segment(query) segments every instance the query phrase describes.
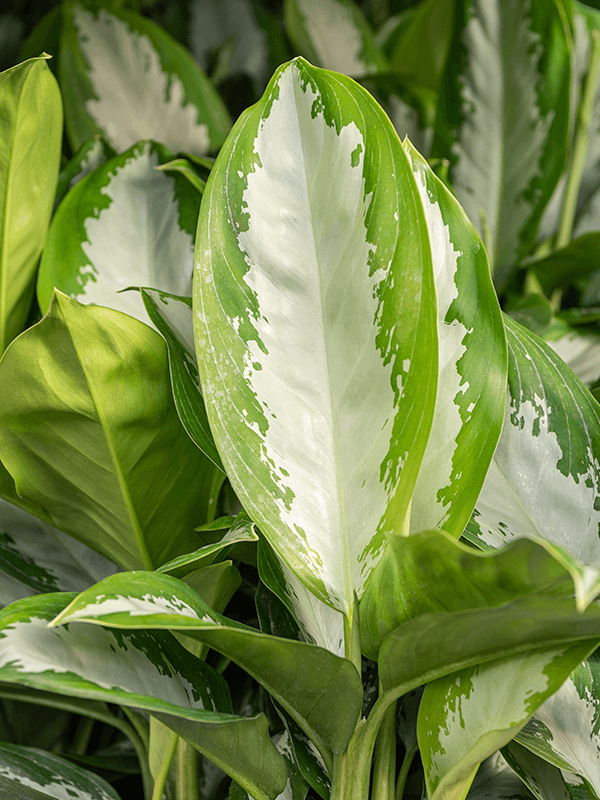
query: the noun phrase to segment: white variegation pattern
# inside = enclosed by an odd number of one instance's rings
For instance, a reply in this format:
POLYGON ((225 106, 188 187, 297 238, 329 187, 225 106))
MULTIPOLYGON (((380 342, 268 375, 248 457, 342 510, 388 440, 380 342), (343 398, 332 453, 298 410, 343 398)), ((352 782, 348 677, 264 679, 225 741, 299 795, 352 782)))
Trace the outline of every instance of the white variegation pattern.
MULTIPOLYGON (((391 127, 374 103, 343 79, 296 60, 280 69, 260 107, 243 121, 218 160, 201 212, 196 292, 197 344, 205 397, 220 454, 238 494, 277 552, 320 599, 347 613, 353 607, 355 591, 360 595, 384 545, 383 532, 394 524, 387 514, 395 505, 402 470, 411 449, 397 443, 399 408, 409 386, 418 373, 427 387, 436 354, 426 364, 412 358, 423 344, 417 333, 404 341, 409 329, 387 314, 398 298, 423 306, 430 279, 415 259, 423 257, 426 270, 429 254, 418 251, 421 219, 405 156, 391 127), (377 187, 377 201, 365 183, 373 179, 365 164, 370 145, 361 129, 365 115, 373 115, 388 138, 380 139, 373 158, 383 158, 407 196, 403 206, 390 173, 377 187), (231 291, 221 276, 234 266, 239 275, 236 292, 248 298, 250 306, 231 306, 231 291), (250 468, 255 481, 272 485, 272 497, 250 492, 245 473, 250 468), (408 228, 413 242, 401 276, 396 265, 408 228), (232 166, 236 148, 254 163, 246 175, 232 166), (221 382, 230 369, 247 400, 221 382), (324 106, 334 91, 339 105, 324 106), (218 224, 213 214, 233 215, 218 224), (214 191, 223 180, 226 197, 214 191), (240 184, 240 197, 233 192, 237 174, 240 184)), ((421 392, 419 414, 428 414, 427 395, 421 392)), ((410 435, 420 437, 425 429, 418 422, 410 435)), ((420 457, 416 447, 410 457, 420 457)))
POLYGON ((600 442, 600 420, 596 404, 581 384, 548 345, 506 317, 510 356, 508 402, 504 426, 497 450, 476 506, 474 520, 480 531, 479 538, 488 545, 497 546, 514 537, 525 536, 544 539, 558 546, 583 564, 596 565, 600 562, 600 463, 597 455, 600 442))
POLYGON ((164 69, 158 52, 149 37, 136 30, 124 20, 103 9, 96 15, 80 6, 75 6, 73 20, 77 33, 79 47, 89 66, 88 76, 95 96, 87 101, 86 109, 116 151, 124 151, 140 139, 149 138, 162 142, 175 152, 184 151, 201 155, 209 151, 210 143, 207 124, 199 121, 199 109, 186 98, 186 92, 179 76, 164 69))
POLYGON ((573 329, 560 338, 547 340, 552 348, 588 388, 600 377, 600 334, 573 329))

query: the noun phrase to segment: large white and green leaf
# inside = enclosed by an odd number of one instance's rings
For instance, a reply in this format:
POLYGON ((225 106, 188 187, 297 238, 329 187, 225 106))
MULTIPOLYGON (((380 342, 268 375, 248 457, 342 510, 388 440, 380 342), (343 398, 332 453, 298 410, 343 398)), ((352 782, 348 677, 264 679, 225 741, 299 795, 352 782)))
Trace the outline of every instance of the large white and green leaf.
POLYGON ((168 632, 116 631, 89 625, 49 627, 49 623, 74 596, 70 594, 48 594, 17 602, 0 613, 0 680, 65 695, 105 701, 144 710, 156 716, 217 764, 258 798, 274 798, 282 789, 286 779, 286 771, 268 736, 268 724, 265 717, 242 718, 232 715, 227 686, 221 676, 186 650, 168 632))
POLYGON ((172 158, 172 153, 161 145, 146 140, 108 160, 77 184, 64 199, 52 221, 38 276, 37 291, 38 301, 43 312, 48 310, 54 287, 85 304, 92 303, 120 310, 147 323, 148 317, 139 293, 119 291, 130 286, 149 286, 178 295, 191 295, 194 251, 194 236, 201 196, 182 176, 155 169, 172 158))
POLYGON ((385 71, 388 67, 386 58, 376 43, 374 35, 367 21, 355 0, 285 0, 284 8, 286 31, 297 51, 318 66, 355 77, 362 77, 371 73, 385 71))
POLYGON ((139 140, 149 138, 161 142, 175 152, 181 151, 202 155, 221 146, 230 126, 228 114, 215 89, 190 54, 159 26, 139 14, 123 9, 89 10, 76 2, 64 8, 60 55, 60 79, 65 105, 66 128, 73 150, 99 132, 118 153, 126 150, 139 140))
POLYGON ((146 325, 116 310, 82 305, 58 292, 46 316, 12 343, 0 363, 0 458, 12 477, 19 495, 45 511, 51 524, 88 545, 125 569, 152 568, 199 546, 192 528, 207 519, 209 491, 216 467, 194 446, 182 427, 172 400, 165 344, 159 334, 146 325))
POLYGON ((594 654, 576 668, 560 689, 537 710, 532 720, 520 733, 517 738, 518 742, 547 761, 562 769, 583 777, 594 794, 595 800, 600 796, 600 655, 594 654))
POLYGON ((116 155, 115 151, 98 134, 85 142, 81 146, 59 173, 54 205, 54 211, 68 192, 83 178, 109 159, 116 155))
POLYGON ((348 614, 385 546, 385 534, 403 524, 432 421, 437 373, 435 298, 429 241, 419 194, 410 163, 391 125, 372 98, 348 78, 311 67, 300 58, 279 68, 261 101, 238 120, 211 173, 201 208, 195 282, 196 344, 207 411, 223 463, 238 497, 283 561, 319 599, 348 614))
POLYGON ((505 408, 506 348, 504 329, 484 247, 459 204, 408 141, 404 145, 412 165, 426 218, 431 246, 437 300, 438 360, 437 398, 432 429, 412 498, 410 529, 416 531, 431 528, 443 528, 457 537, 461 534, 471 514, 500 435, 505 408))
POLYGON ((77 540, 23 510, 0 499, 0 568, 3 582, 7 575, 29 588, 29 594, 60 591, 81 591, 117 571, 117 567, 110 561, 77 540))
POLYGON ((464 798, 482 761, 509 742, 528 721, 541 704, 557 690, 569 674, 595 646, 588 642, 545 651, 536 651, 469 668, 428 683, 425 689, 419 710, 418 737, 428 795, 433 800, 448 798, 464 798))
POLYGON ((13 800, 119 800, 117 793, 106 781, 94 773, 80 767, 68 760, 52 753, 32 747, 26 747, 8 743, 0 743, 0 791, 13 800))
POLYGON ((196 593, 180 581, 165 574, 140 572, 112 576, 78 596, 54 621, 55 626, 82 620, 122 628, 166 628, 202 641, 240 665, 264 686, 309 735, 313 741, 324 743, 335 752, 340 752, 346 747, 358 719, 362 700, 362 689, 359 676, 351 662, 314 645, 268 635, 223 617, 204 603, 196 593))
POLYGON ((512 273, 515 264, 535 238, 540 217, 558 181, 564 165, 569 131, 569 95, 570 73, 569 37, 558 2, 532 2, 528 0, 457 0, 454 32, 440 92, 440 101, 432 154, 450 159, 449 177, 458 199, 486 242, 497 286, 503 286, 512 273))
POLYGON ((47 56, 33 58, 0 74, 0 355, 11 341, 23 330, 32 300, 37 262, 44 244, 52 210, 59 169, 62 133, 62 104, 58 86, 46 63, 47 56))
MULTIPOLYGON (((515 537, 525 536, 546 541, 585 566, 600 563, 600 463, 597 456, 600 446, 600 411, 595 400, 549 345, 507 317, 505 321, 509 348, 508 401, 503 431, 476 507, 473 521, 469 526, 469 538, 484 545, 496 547, 515 537)), ((577 592, 581 598, 593 599, 598 577, 597 567, 581 568, 581 584, 577 592)))
POLYGON ((531 752, 514 740, 501 750, 504 756, 515 772, 538 800, 572 800, 566 780, 559 768, 531 752))

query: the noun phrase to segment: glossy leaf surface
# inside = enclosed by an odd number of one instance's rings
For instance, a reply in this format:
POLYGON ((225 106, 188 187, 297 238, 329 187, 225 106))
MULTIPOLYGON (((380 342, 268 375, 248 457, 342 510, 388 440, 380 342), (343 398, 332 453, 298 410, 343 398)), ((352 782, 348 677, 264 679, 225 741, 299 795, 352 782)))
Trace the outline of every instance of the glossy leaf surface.
POLYGON ((132 632, 114 631, 86 625, 52 628, 48 624, 74 595, 50 594, 21 601, 0 612, 0 680, 66 695, 101 700, 142 709, 155 715, 245 786, 258 798, 275 798, 285 782, 285 769, 267 734, 267 723, 265 717, 241 718, 231 714, 227 687, 220 675, 189 653, 167 632, 132 632))
POLYGON ((120 312, 96 306, 83 306, 57 293, 49 314, 10 346, 0 366, 0 456, 15 481, 18 494, 47 510, 51 523, 126 568, 153 567, 198 546, 191 528, 207 519, 201 505, 205 495, 205 477, 213 467, 188 438, 179 421, 171 399, 166 352, 161 337, 144 324, 120 312), (26 394, 20 391, 25 384, 30 388, 26 394))
POLYGON ((155 573, 136 572, 123 576, 114 576, 83 593, 56 619, 54 625, 84 620, 122 628, 165 628, 197 638, 240 665, 265 687, 272 695, 316 741, 324 740, 333 751, 339 752, 346 746, 356 723, 360 709, 361 695, 359 676, 351 663, 313 645, 269 636, 223 617, 205 605, 194 591, 172 577, 155 573))
POLYGON ((196 342, 203 389, 212 431, 236 494, 278 554, 319 599, 348 614, 384 547, 384 533, 402 525, 431 424, 436 380, 435 303, 430 252, 424 216, 409 162, 391 125, 369 95, 347 78, 313 68, 300 58, 279 68, 261 101, 238 120, 211 173, 201 208, 195 282, 196 342))
POLYGON ((31 305, 37 261, 43 247, 52 210, 59 168, 62 131, 62 104, 58 86, 46 63, 46 55, 22 63, 0 74, 0 354, 4 351, 9 342, 22 331, 31 305))
POLYGON ((47 311, 55 287, 82 303, 102 305, 122 311, 148 323, 148 318, 140 295, 135 292, 116 293, 130 286, 150 286, 179 295, 190 295, 193 267, 194 237, 200 200, 198 193, 182 176, 165 173, 154 168, 170 160, 173 155, 161 145, 146 141, 138 143, 125 152, 108 160, 74 187, 63 201, 52 222, 38 277, 37 294, 42 313, 47 311))
POLYGON ((175 152, 184 151, 200 155, 217 148, 223 142, 230 124, 227 112, 217 93, 192 57, 160 27, 137 13, 119 9, 91 11, 76 3, 65 9, 61 38, 60 77, 64 99, 67 131, 74 149, 99 132, 118 153, 126 150, 139 140, 149 138, 161 142, 175 152))

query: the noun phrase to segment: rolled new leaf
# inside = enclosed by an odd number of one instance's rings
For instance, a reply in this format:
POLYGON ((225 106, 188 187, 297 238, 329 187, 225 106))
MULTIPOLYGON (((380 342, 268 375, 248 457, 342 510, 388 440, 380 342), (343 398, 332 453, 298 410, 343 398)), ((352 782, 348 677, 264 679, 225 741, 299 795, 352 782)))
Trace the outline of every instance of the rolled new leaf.
POLYGON ((28 316, 33 293, 36 266, 45 241, 53 205, 59 170, 62 135, 62 103, 57 83, 46 63, 47 55, 24 62, 0 74, 0 216, 2 223, 0 230, 0 355, 11 340, 21 332, 28 316))

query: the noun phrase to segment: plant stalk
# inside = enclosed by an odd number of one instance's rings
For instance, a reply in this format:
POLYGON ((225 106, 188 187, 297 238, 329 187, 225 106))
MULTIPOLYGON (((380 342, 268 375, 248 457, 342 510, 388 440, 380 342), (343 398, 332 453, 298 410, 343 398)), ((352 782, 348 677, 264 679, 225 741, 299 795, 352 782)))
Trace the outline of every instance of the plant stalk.
POLYGON ((177 800, 198 800, 199 796, 198 769, 198 760, 196 750, 187 742, 180 738, 178 743, 177 758, 177 800))
POLYGON ((390 705, 385 714, 377 739, 375 750, 375 757, 373 775, 373 785, 372 796, 373 800, 394 800, 395 794, 396 750, 395 720, 396 712, 396 702, 390 705))
POLYGON ((165 785, 169 772, 172 760, 177 747, 178 737, 176 733, 172 733, 159 771, 154 782, 154 787, 152 795, 152 800, 162 800, 165 785))
POLYGON ((418 750, 418 746, 415 744, 411 749, 406 751, 398 776, 395 794, 395 800, 402 800, 404 794, 404 790, 406 782, 413 759, 418 750))
POLYGON ((588 150, 590 127, 595 96, 600 74, 600 31, 592 30, 590 37, 590 53, 587 73, 583 82, 581 99, 579 105, 574 135, 573 147, 565 189, 561 219, 555 244, 556 250, 567 246, 571 239, 576 212, 577 202, 583 171, 588 150))

